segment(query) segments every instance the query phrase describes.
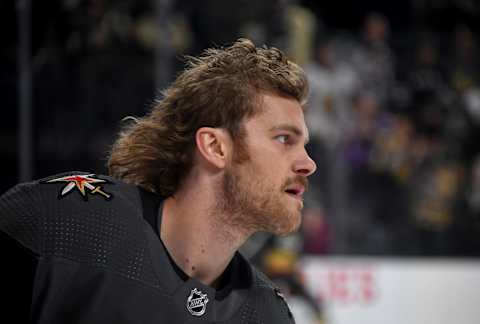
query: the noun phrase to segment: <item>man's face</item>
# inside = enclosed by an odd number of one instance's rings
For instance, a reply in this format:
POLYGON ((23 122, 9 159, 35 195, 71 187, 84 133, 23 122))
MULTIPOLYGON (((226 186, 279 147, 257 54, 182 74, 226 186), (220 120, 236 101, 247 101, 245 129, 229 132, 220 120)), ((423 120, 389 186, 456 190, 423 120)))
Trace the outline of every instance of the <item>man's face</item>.
MULTIPOLYGON (((298 229, 301 221, 301 211, 303 207, 303 201, 302 196, 308 185, 306 178, 315 171, 316 165, 306 152, 304 147, 308 138, 308 133, 305 123, 302 108, 296 100, 272 95, 262 95, 262 109, 260 113, 244 122, 246 136, 243 140, 242 148, 246 151, 241 155, 249 157, 236 162, 235 153, 233 160, 226 170, 223 181, 223 207, 231 217, 230 221, 236 226, 242 227, 250 232, 265 231, 275 234, 286 235, 298 229)), ((239 150, 238 146, 233 148, 239 150)))

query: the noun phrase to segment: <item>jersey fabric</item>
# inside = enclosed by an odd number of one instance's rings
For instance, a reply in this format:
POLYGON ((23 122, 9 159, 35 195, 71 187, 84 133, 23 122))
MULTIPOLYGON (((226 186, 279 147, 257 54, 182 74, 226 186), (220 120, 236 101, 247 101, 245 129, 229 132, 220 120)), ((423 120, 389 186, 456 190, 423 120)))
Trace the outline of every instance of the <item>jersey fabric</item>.
POLYGON ((3 300, 2 315, 16 323, 143 323, 236 323, 240 324, 295 323, 281 292, 239 253, 235 255, 221 279, 221 288, 215 289, 189 277, 173 262, 159 236, 159 229, 162 202, 161 198, 132 185, 121 182, 110 177, 79 172, 71 172, 16 186, 0 197, 0 248, 3 258, 1 279, 3 300))

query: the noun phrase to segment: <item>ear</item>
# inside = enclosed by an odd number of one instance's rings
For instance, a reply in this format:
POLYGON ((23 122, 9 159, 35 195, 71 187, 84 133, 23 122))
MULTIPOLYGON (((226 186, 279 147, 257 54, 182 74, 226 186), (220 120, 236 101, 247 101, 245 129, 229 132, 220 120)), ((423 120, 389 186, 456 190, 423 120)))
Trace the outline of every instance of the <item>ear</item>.
POLYGON ((224 130, 218 128, 206 127, 202 127, 197 130, 196 135, 196 145, 200 155, 204 161, 206 161, 217 168, 223 169, 226 165, 231 151, 231 140, 229 134, 224 130))

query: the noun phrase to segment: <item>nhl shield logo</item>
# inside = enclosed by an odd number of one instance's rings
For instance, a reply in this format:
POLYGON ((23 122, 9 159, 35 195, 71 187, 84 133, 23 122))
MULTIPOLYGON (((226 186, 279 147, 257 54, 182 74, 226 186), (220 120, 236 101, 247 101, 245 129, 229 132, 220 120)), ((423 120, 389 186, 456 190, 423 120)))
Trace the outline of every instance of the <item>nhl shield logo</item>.
POLYGON ((196 288, 194 288, 187 299, 187 303, 186 304, 187 308, 190 313, 191 314, 195 316, 201 316, 205 313, 206 309, 206 306, 209 300, 207 296, 207 294, 204 294, 196 288))

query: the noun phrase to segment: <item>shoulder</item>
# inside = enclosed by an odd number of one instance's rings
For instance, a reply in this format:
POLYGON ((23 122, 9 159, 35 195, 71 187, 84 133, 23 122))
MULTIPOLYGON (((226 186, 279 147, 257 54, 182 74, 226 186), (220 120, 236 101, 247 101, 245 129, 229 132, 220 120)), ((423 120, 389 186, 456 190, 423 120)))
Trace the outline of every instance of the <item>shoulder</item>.
POLYGON ((140 213, 141 205, 137 187, 122 182, 108 176, 78 171, 57 174, 41 179, 16 185, 0 197, 0 230, 32 249, 37 250, 45 246, 45 236, 57 233, 61 230, 76 228, 107 227, 113 224, 124 223, 126 228, 128 222, 125 218, 140 213))
POLYGON ((236 263, 235 270, 235 282, 232 286, 233 289, 228 296, 224 305, 230 305, 226 308, 233 312, 229 318, 228 323, 276 323, 281 324, 294 323, 293 316, 282 294, 275 284, 249 261, 241 253, 237 252, 235 257, 236 263))
POLYGON ((117 180, 108 176, 84 172, 73 171, 54 175, 28 183, 19 184, 0 198, 0 230, 51 264, 67 261, 73 264, 91 266, 110 271, 129 278, 155 284, 156 282, 148 255, 148 246, 146 230, 148 224, 144 223, 142 203, 138 187, 117 180))
POLYGON ((262 299, 261 304, 264 306, 258 311, 262 314, 261 317, 265 319, 265 322, 286 323, 294 323, 293 317, 286 300, 281 290, 262 272, 252 265, 251 264, 253 283, 252 288, 253 292, 252 296, 262 299))

